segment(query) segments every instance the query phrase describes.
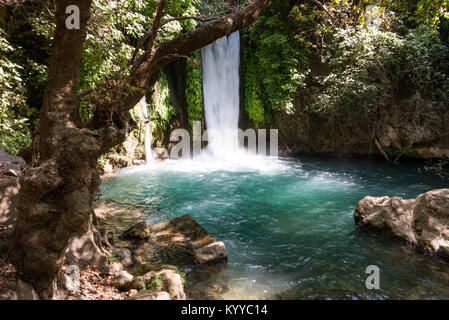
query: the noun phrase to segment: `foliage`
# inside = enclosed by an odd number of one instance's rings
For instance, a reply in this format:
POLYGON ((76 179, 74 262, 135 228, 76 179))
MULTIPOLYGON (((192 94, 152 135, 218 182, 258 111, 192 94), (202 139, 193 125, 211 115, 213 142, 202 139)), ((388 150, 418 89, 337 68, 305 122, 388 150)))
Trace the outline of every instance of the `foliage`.
POLYGON ((21 74, 21 66, 17 64, 10 58, 13 53, 13 48, 6 39, 5 34, 1 31, 0 38, 0 53, 2 57, 0 60, 0 147, 10 154, 17 154, 21 147, 28 145, 31 141, 30 131, 27 125, 28 118, 26 116, 28 110, 26 108, 26 89, 22 81, 21 74))
POLYGON ((412 30, 404 37, 394 33, 380 31, 374 28, 361 29, 357 33, 340 30, 337 34, 335 51, 326 56, 327 61, 332 68, 332 72, 324 77, 318 78, 320 86, 317 92, 316 102, 312 107, 315 111, 326 112, 346 112, 351 110, 351 115, 361 111, 368 112, 377 107, 396 101, 407 104, 420 113, 431 111, 441 114, 448 111, 449 93, 449 77, 448 48, 441 41, 438 35, 425 25, 416 30, 412 30))
POLYGON ((283 2, 275 1, 270 7, 249 29, 243 36, 244 44, 245 100, 245 108, 252 120, 257 123, 269 122, 271 111, 278 108, 285 110, 291 109, 293 96, 297 90, 305 85, 305 79, 308 72, 307 63, 307 48, 295 38, 295 20, 289 13, 289 2, 283 2))
POLYGON ((201 51, 197 51, 191 55, 191 59, 189 59, 187 66, 186 93, 187 109, 189 122, 192 127, 194 122, 202 119, 203 111, 202 113, 203 107, 202 78, 201 57, 201 51))
POLYGON ((416 28, 421 25, 426 25, 434 29, 438 26, 441 18, 448 15, 449 1, 445 0, 414 0, 410 1, 396 0, 381 0, 378 4, 384 6, 388 11, 395 13, 394 18, 395 22, 405 25, 408 28, 416 28))
POLYGON ((358 33, 340 29, 336 36, 336 47, 334 52, 328 54, 325 59, 332 69, 331 73, 325 76, 317 78, 320 85, 316 101, 312 108, 321 112, 344 112, 350 110, 354 113, 361 109, 368 111, 373 108, 384 104, 391 91, 387 66, 392 64, 391 52, 400 46, 401 40, 397 35, 387 32, 379 32, 374 28, 360 30, 358 33))
POLYGON ((162 282, 159 275, 156 274, 152 276, 149 281, 143 289, 152 290, 156 290, 161 287, 162 283, 162 282))
POLYGON ((151 103, 149 103, 150 115, 151 122, 152 126, 152 131, 156 133, 157 136, 163 137, 167 127, 169 124, 172 117, 175 113, 174 109, 170 103, 170 97, 168 83, 165 74, 161 73, 159 80, 156 83, 154 87, 153 97, 151 103))

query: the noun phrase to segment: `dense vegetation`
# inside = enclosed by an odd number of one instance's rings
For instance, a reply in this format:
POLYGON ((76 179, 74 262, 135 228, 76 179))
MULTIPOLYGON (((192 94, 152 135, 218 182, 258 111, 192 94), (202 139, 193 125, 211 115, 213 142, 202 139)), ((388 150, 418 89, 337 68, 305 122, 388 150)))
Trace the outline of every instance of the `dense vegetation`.
POLYGON ((421 113, 436 111, 440 114, 447 111, 447 103, 449 98, 447 24, 447 2, 441 1, 285 1, 275 3, 245 34, 245 61, 246 109, 255 123, 269 123, 272 110, 279 108, 288 111, 295 95, 307 86, 316 97, 307 110, 330 115, 346 113, 350 116, 371 111, 394 101, 405 101, 421 113))
MULTIPOLYGON (((313 101, 304 110, 331 117, 357 117, 361 114, 368 115, 392 104, 401 105, 419 114, 431 113, 442 115, 448 112, 449 92, 449 23, 447 19, 447 1, 353 0, 335 0, 319 1, 292 0, 288 1, 274 1, 264 15, 242 33, 243 55, 244 107, 250 120, 257 126, 271 124, 274 109, 292 113, 294 97, 305 92, 313 96, 313 101)), ((1 102, 0 141, 1 147, 14 154, 31 142, 31 133, 36 123, 46 79, 51 39, 54 27, 52 1, 46 1, 44 9, 34 4, 8 8, 7 15, 3 13, 0 48, 2 58, 0 62, 1 102)), ((85 121, 92 115, 92 96, 83 96, 105 80, 113 81, 128 71, 140 39, 151 26, 156 3, 152 1, 126 0, 115 1, 95 0, 80 73, 81 118, 85 121)), ((162 138, 167 127, 178 111, 171 105, 166 77, 162 72, 149 100, 150 114, 156 135, 162 138)), ((185 94, 189 124, 202 118, 201 54, 197 51, 187 59, 185 94)), ((171 1, 171 16, 194 16, 200 13, 211 15, 226 13, 228 7, 227 3, 202 0, 171 1)), ((159 42, 196 27, 202 21, 180 20, 165 24, 159 42)))

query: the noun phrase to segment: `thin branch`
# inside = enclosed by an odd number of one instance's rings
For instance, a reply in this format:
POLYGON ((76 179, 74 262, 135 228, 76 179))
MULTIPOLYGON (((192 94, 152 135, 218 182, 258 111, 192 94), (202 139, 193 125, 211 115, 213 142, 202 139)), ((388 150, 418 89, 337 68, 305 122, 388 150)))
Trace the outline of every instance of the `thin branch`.
POLYGON ((161 20, 163 16, 164 12, 164 9, 167 1, 165 0, 160 0, 156 10, 156 13, 153 25, 151 29, 150 38, 149 36, 147 51, 150 52, 153 50, 156 37, 161 24, 161 20))
POLYGON ((168 19, 163 22, 161 26, 162 26, 173 21, 188 20, 195 20, 203 22, 207 22, 215 20, 222 18, 222 16, 218 16, 208 17, 207 18, 199 16, 183 16, 179 17, 175 17, 168 19))
MULTIPOLYGON (((216 20, 221 18, 221 16, 206 17, 208 18, 197 16, 183 16, 181 17, 175 17, 168 19, 161 23, 160 28, 161 28, 167 24, 174 21, 189 20, 195 20, 203 22, 208 22, 216 20)), ((153 27, 150 27, 150 28, 144 35, 139 42, 138 45, 134 51, 132 56, 129 62, 128 61, 128 65, 133 65, 135 60, 138 53, 143 47, 152 32, 153 27)))

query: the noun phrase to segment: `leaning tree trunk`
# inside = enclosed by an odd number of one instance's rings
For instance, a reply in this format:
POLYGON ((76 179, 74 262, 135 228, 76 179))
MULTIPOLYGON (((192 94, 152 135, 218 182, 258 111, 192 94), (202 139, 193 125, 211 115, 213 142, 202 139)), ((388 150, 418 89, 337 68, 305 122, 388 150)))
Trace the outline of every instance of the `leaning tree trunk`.
POLYGON ((78 102, 76 98, 78 87, 78 75, 82 54, 82 46, 86 37, 86 28, 89 17, 89 10, 92 0, 63 0, 57 2, 57 23, 55 32, 47 86, 43 100, 43 106, 40 113, 40 141, 39 145, 40 161, 39 167, 26 171, 21 181, 21 189, 19 195, 19 214, 13 238, 13 244, 10 255, 25 279, 31 281, 42 298, 51 298, 53 294, 53 281, 61 266, 62 260, 69 238, 76 232, 87 232, 91 224, 92 203, 101 179, 96 169, 97 159, 100 153, 100 146, 91 131, 81 128, 78 102), (67 29, 65 9, 70 5, 77 5, 80 10, 80 29, 67 29))
POLYGON ((92 103, 95 107, 95 115, 84 125, 79 118, 78 77, 82 54, 82 46, 85 40, 91 0, 57 0, 57 20, 47 86, 40 115, 39 166, 26 171, 21 180, 21 189, 19 195, 19 212, 14 232, 10 255, 23 278, 31 282, 42 298, 52 298, 55 277, 61 267, 69 243, 75 243, 73 253, 89 257, 89 252, 98 250, 99 240, 95 228, 95 218, 92 205, 100 183, 100 177, 96 168, 99 156, 126 140, 128 134, 135 127, 129 111, 149 89, 152 76, 164 66, 222 37, 251 24, 269 6, 270 0, 248 0, 244 9, 220 18, 155 47, 154 43, 167 0, 159 0, 149 43, 145 52, 139 59, 128 77, 97 88, 92 103), (65 11, 68 5, 78 5, 81 15, 79 29, 67 29, 65 23, 66 16, 65 11), (114 97, 107 99, 102 98, 107 94, 114 97))

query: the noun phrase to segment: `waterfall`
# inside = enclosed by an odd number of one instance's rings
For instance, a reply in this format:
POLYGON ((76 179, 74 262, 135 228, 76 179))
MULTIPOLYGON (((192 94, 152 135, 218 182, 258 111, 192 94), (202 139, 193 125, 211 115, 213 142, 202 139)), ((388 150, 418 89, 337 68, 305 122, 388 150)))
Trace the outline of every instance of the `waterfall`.
POLYGON ((141 99, 140 103, 145 119, 145 139, 144 143, 145 149, 146 163, 148 164, 153 162, 153 158, 151 146, 151 141, 152 139, 149 116, 146 100, 145 96, 141 99))
POLYGON ((238 149, 238 133, 239 101, 240 103, 239 90, 240 40, 240 35, 238 31, 202 48, 203 74, 204 108, 208 137, 208 143, 207 152, 214 156, 229 156, 235 153, 238 149))

